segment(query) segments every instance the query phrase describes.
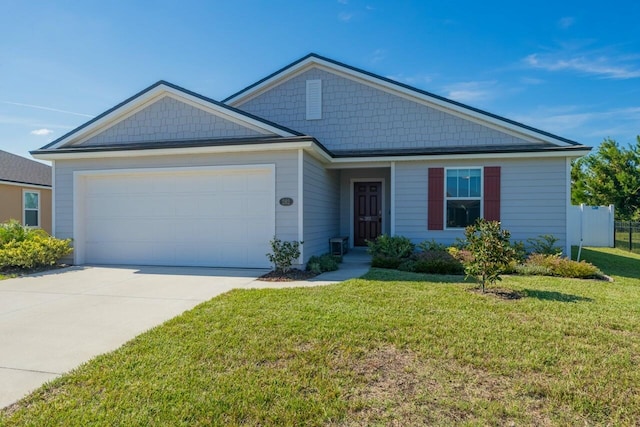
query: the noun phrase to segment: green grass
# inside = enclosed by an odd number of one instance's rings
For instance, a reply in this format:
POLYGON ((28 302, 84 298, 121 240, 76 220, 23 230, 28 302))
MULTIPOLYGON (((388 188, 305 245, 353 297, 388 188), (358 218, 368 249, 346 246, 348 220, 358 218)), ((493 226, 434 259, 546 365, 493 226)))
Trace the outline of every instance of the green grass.
POLYGON ((615 282, 538 277, 507 276, 499 285, 503 293, 480 294, 457 276, 433 276, 374 269, 363 278, 325 287, 273 290, 236 290, 214 299, 134 339, 119 350, 97 358, 45 386, 0 414, 0 425, 472 425, 636 425, 640 417, 640 255, 613 249, 583 249, 581 257, 598 265, 615 282), (503 299, 499 295, 517 295, 520 299, 503 299))

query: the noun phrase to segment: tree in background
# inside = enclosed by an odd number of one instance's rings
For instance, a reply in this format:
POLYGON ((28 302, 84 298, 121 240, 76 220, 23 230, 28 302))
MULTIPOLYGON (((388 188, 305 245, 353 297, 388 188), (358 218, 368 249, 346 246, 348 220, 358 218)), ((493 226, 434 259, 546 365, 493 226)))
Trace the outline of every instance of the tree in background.
POLYGON ((574 161, 571 172, 572 188, 571 200, 573 204, 583 203, 594 206, 614 204, 616 219, 640 221, 640 136, 638 136, 635 145, 631 145, 627 148, 619 146, 617 142, 611 139, 606 139, 600 146, 597 151, 574 161))

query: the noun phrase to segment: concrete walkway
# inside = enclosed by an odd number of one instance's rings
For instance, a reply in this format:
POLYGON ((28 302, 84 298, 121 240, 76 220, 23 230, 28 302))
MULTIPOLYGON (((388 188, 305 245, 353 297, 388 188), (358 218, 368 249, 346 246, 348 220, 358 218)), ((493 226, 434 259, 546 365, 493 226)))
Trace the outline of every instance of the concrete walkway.
POLYGON ((298 282, 266 282, 255 280, 268 270, 255 270, 173 267, 71 267, 14 279, 0 281, 0 408, 10 405, 38 387, 100 354, 114 350, 141 333, 168 320, 201 303, 232 289, 243 288, 274 288, 327 285, 360 276, 369 270, 367 254, 356 252, 346 256, 340 270, 320 275, 308 281, 298 282))

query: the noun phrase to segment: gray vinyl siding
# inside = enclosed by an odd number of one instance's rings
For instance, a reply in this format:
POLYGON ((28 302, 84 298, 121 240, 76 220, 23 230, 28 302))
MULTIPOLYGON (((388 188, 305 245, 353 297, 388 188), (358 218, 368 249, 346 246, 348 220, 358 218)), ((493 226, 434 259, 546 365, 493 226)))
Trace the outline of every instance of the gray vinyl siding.
MULTIPOLYGON (((73 172, 78 171, 176 167, 185 167, 231 165, 275 164, 276 186, 276 199, 298 195, 297 151, 274 151, 271 152, 183 155, 115 158, 72 160, 56 160, 55 165, 55 204, 56 238, 73 238, 73 172)), ((298 240, 298 217, 297 210, 290 207, 283 207, 276 203, 276 235, 283 240, 298 240)))
POLYGON ((558 244, 563 248, 566 240, 566 211, 568 196, 566 189, 566 165, 564 157, 556 159, 502 159, 498 161, 464 161, 428 163, 422 162, 400 162, 396 163, 395 184, 396 222, 395 234, 409 237, 415 242, 434 239, 445 244, 453 243, 457 237, 463 237, 463 230, 427 230, 427 181, 428 167, 501 166, 501 217, 502 227, 511 231, 512 239, 523 241, 545 234, 552 234, 559 239, 558 244))
POLYGON ((390 234, 390 198, 390 168, 359 168, 357 169, 345 169, 341 171, 340 182, 340 187, 341 191, 340 198, 340 236, 350 236, 349 245, 353 248, 353 188, 354 182, 367 180, 376 181, 384 181, 383 190, 383 221, 382 234, 390 234))
POLYGON ((239 105, 243 110, 315 137, 330 150, 338 152, 342 150, 401 149, 429 147, 486 146, 528 144, 532 143, 509 134, 356 81, 316 68, 312 68, 239 105), (306 120, 306 80, 322 79, 322 118, 318 120, 306 120))
POLYGON ((304 174, 303 179, 304 205, 303 203, 304 264, 312 255, 320 255, 329 252, 328 239, 339 235, 340 198, 340 189, 339 170, 328 170, 316 159, 305 152, 303 166, 304 174))
POLYGON ((84 146, 95 146, 107 144, 117 144, 177 140, 184 140, 263 136, 267 133, 260 133, 231 121, 167 96, 157 101, 125 119, 115 124, 80 144, 84 146))

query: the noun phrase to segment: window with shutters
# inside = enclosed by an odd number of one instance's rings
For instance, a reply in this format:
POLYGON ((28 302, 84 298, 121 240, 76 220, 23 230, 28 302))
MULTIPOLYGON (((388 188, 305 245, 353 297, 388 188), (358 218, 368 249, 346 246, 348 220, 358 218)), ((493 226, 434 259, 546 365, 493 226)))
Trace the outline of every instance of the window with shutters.
POLYGON ((445 194, 446 228, 463 228, 474 223, 477 219, 481 217, 482 191, 482 168, 447 168, 445 171, 445 194))
POLYGON ((428 230, 460 229, 472 224, 480 217, 490 221, 500 221, 501 211, 501 166, 495 166, 455 168, 432 167, 428 169, 428 230))

